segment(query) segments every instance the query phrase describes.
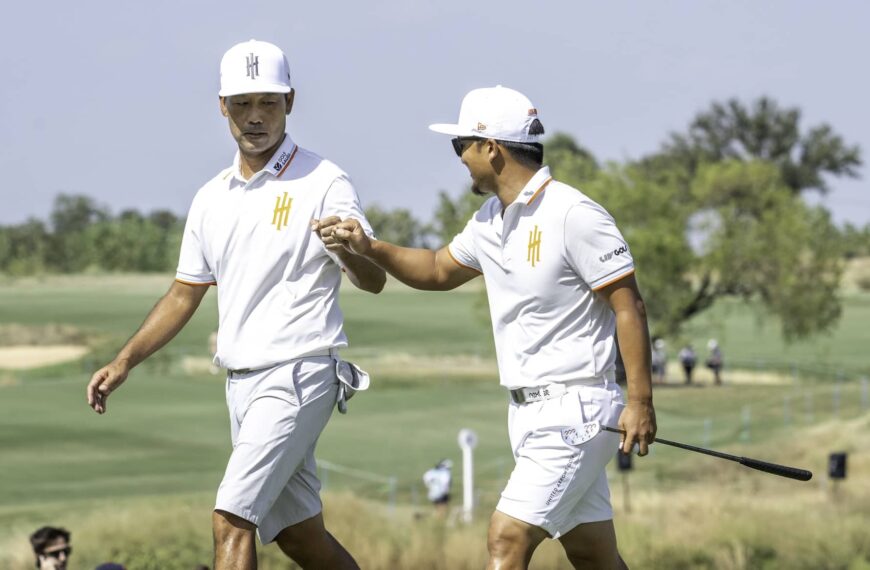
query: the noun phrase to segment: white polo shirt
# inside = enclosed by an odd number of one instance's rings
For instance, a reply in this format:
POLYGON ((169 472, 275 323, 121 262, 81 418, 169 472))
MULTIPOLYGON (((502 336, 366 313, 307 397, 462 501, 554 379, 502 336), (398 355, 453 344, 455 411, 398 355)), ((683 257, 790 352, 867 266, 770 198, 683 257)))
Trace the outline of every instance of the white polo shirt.
POLYGON ((231 369, 262 368, 317 351, 347 346, 338 300, 341 272, 337 259, 310 228, 310 220, 329 216, 352 217, 360 221, 365 232, 371 236, 372 230, 364 215, 357 195, 347 175, 333 163, 297 146, 288 134, 266 167, 246 181, 240 174, 238 153, 233 166, 223 171, 199 190, 192 203, 185 227, 176 279, 184 283, 218 286, 219 325, 215 363, 231 369))
POLYGON ((615 317, 610 306, 594 292, 632 273, 635 267, 627 244, 607 211, 576 189, 551 179, 548 167, 540 169, 502 214, 502 205, 496 196, 486 201, 447 248, 456 262, 482 273, 485 280, 492 319, 501 384, 510 389, 596 377, 615 367, 615 317))

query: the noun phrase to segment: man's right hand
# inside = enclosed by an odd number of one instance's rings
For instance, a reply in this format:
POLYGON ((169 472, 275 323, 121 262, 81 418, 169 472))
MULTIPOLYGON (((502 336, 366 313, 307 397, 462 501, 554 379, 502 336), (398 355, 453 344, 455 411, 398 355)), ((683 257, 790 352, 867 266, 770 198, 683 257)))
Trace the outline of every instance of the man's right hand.
POLYGON ((126 360, 118 360, 116 359, 96 372, 92 377, 87 387, 87 398, 88 404, 96 413, 101 414, 105 413, 107 409, 107 400, 110 394, 120 386, 126 379, 130 370, 126 360))
POLYGON ((318 235, 323 242, 327 249, 339 253, 343 250, 357 255, 366 256, 371 250, 371 242, 358 220, 351 218, 343 220, 336 216, 332 216, 319 220, 312 220, 311 227, 318 235))

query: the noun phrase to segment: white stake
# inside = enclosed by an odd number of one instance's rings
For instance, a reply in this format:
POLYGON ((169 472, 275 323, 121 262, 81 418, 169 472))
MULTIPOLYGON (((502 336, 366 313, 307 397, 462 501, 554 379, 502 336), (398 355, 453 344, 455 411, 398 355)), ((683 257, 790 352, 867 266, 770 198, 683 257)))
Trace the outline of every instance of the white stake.
POLYGON ((458 443, 462 451, 463 457, 463 520, 470 523, 472 519, 474 498, 473 463, 473 451, 477 444, 478 440, 476 433, 472 430, 468 429, 461 429, 458 435, 458 443))

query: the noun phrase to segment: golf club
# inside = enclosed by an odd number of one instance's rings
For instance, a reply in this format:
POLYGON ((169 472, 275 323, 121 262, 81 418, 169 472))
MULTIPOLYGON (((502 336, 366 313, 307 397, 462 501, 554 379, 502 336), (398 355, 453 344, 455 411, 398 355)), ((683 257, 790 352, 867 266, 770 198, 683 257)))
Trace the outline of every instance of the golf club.
MULTIPOLYGON (((681 443, 658 438, 654 438, 654 442, 663 444, 711 456, 737 462, 750 468, 787 478, 803 481, 809 481, 812 477, 812 472, 806 470, 767 462, 747 457, 738 456, 681 443)), ((604 430, 625 435, 623 430, 602 425, 601 428, 604 430)))

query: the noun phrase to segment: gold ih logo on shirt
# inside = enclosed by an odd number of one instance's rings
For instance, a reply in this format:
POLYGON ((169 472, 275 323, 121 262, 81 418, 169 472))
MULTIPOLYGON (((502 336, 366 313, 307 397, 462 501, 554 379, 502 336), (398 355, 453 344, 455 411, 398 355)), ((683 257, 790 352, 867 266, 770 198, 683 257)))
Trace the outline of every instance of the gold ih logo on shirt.
POLYGON ((537 225, 535 225, 534 229, 529 232, 529 241, 528 246, 527 261, 530 262, 532 267, 535 267, 536 263, 540 261, 540 249, 542 232, 540 232, 537 225))
POLYGON ((283 197, 281 196, 276 197, 276 203, 273 215, 272 225, 276 225, 278 231, 287 226, 292 202, 292 198, 288 198, 288 192, 284 192, 283 197))

